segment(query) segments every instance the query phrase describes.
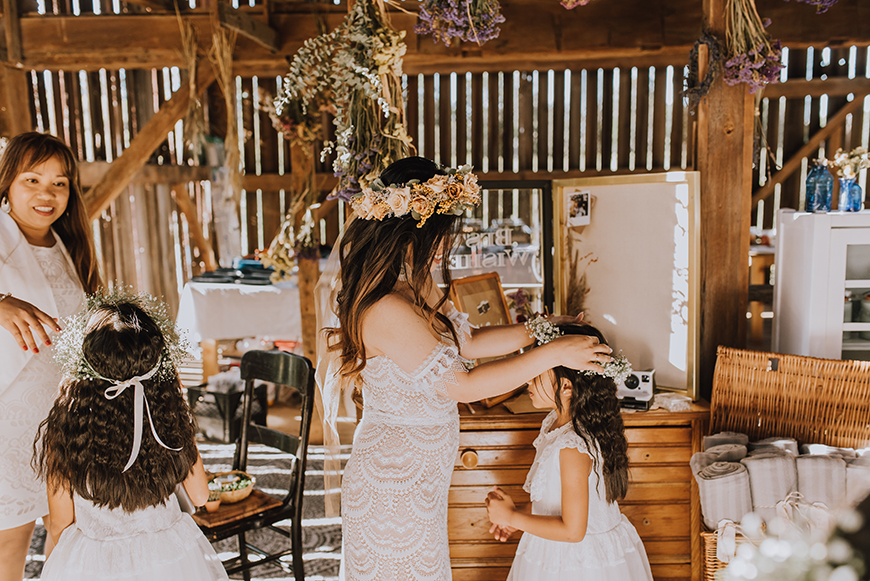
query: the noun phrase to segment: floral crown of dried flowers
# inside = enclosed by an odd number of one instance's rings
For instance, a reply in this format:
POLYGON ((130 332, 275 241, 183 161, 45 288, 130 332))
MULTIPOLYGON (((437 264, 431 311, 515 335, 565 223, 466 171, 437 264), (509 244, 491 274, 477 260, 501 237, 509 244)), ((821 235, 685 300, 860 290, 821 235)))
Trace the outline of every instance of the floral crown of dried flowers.
POLYGON ((393 184, 386 186, 378 177, 350 200, 351 207, 361 218, 369 220, 382 220, 390 216, 401 217, 410 214, 414 219, 419 221, 418 227, 422 227, 434 213, 460 215, 468 208, 474 207, 480 203, 480 188, 469 164, 456 168, 444 168, 446 175, 437 175, 424 182, 412 180, 404 184, 393 184))
MULTIPOLYGON (((613 356, 611 362, 600 364, 601 370, 584 370, 579 372, 585 375, 600 375, 611 378, 618 384, 622 383, 632 372, 632 366, 621 350, 617 355, 613 356)), ((550 342, 565 334, 544 316, 539 315, 526 322, 525 325, 531 337, 535 338, 538 345, 542 345, 550 342)))

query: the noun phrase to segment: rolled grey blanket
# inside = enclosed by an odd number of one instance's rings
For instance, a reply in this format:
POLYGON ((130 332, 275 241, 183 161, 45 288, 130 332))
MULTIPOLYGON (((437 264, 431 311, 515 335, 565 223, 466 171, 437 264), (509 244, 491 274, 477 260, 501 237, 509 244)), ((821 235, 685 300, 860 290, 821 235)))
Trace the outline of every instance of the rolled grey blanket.
POLYGON ((749 474, 744 465, 737 462, 713 462, 694 474, 699 487, 702 515, 705 525, 712 530, 716 530, 720 521, 726 519, 739 523, 744 515, 752 511, 752 502, 750 488, 749 474))
POLYGON ((837 456, 842 458, 847 461, 857 457, 856 450, 851 448, 840 448, 829 446, 822 444, 803 444, 800 446, 801 454, 837 456))
POLYGON ((748 445, 749 439, 746 434, 734 432, 721 432, 708 436, 704 436, 702 440, 702 450, 706 452, 710 448, 724 444, 731 444, 748 445))
POLYGON ((739 444, 722 444, 707 449, 704 453, 714 456, 716 462, 738 462, 747 455, 747 447, 739 444))
POLYGON ((776 515, 775 505, 797 489, 797 475, 795 465, 795 458, 789 454, 760 454, 744 458, 741 463, 748 469, 753 509, 764 521, 769 523, 776 515))
POLYGON ((833 510, 846 500, 846 462, 838 456, 816 455, 802 455, 795 459, 798 483, 798 490, 803 496, 806 502, 810 504, 818 502, 824 503, 829 510, 833 510))
POLYGON ((748 452, 747 456, 770 455, 776 455, 794 457, 794 454, 785 449, 770 445, 764 445, 766 446, 755 447, 748 452))
POLYGON ((751 451, 757 448, 772 446, 788 451, 796 457, 800 454, 796 439, 783 437, 773 437, 749 443, 749 450, 751 451))

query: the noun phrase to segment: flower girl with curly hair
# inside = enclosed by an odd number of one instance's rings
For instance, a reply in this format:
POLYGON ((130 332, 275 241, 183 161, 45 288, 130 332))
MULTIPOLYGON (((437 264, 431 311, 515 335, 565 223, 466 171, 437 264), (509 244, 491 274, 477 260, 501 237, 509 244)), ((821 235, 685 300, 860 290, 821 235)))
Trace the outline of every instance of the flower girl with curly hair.
MULTIPOLYGON (((651 570, 643 545, 635 528, 620 511, 617 501, 625 496, 628 485, 627 444, 613 377, 628 371, 627 361, 622 356, 598 372, 577 371, 559 366, 537 377, 529 384, 529 393, 534 407, 552 410, 543 421, 540 435, 534 442, 536 455, 524 486, 532 502, 518 510, 508 494, 496 487, 488 494, 486 502, 495 538, 504 541, 517 530, 524 531, 507 581, 652 581, 651 570)), ((592 336, 605 343, 600 331, 589 325, 549 325, 548 332, 536 331, 540 343, 564 334, 592 336)))
POLYGON ((56 347, 56 356, 66 375, 59 397, 36 435, 34 465, 48 486, 51 534, 59 541, 43 568, 42 580, 110 580, 209 581, 228 578, 219 559, 189 514, 181 511, 173 492, 181 482, 194 504, 205 505, 208 495, 205 471, 195 443, 191 413, 183 397, 175 366, 183 349, 173 326, 165 314, 165 307, 153 299, 121 293, 106 297, 92 296, 87 309, 69 322, 56 347))

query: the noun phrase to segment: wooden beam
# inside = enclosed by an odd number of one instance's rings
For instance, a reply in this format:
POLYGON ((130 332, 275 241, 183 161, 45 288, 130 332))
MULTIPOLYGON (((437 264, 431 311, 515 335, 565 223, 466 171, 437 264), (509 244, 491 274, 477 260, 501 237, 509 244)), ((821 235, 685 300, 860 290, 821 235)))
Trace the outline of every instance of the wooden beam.
POLYGON ((2 84, 2 91, 0 91, 0 136, 11 137, 24 132, 32 130, 31 99, 32 90, 30 82, 30 72, 7 66, 0 65, 0 84, 2 84))
POLYGON ((870 93, 870 87, 866 87, 861 93, 856 93, 854 99, 839 110, 834 116, 830 118, 825 126, 817 131, 797 152, 786 161, 778 172, 772 175, 770 179, 752 195, 752 204, 756 205, 758 201, 766 199, 773 194, 775 186, 783 182, 795 171, 800 167, 803 159, 817 151, 822 141, 826 139, 836 131, 841 129, 848 115, 853 113, 863 106, 864 96, 870 93))
MULTIPOLYGON (((702 396, 709 399, 718 345, 741 347, 745 345, 748 295, 748 260, 751 211, 754 98, 743 84, 728 86, 720 78, 715 82, 707 96, 700 103, 697 116, 697 164, 701 180, 700 210, 701 276, 698 380, 702 396)), ((718 38, 725 38, 726 0, 703 0, 705 25, 718 38)), ((700 563, 699 559, 692 558, 693 564, 700 563)), ((693 556, 698 547, 692 545, 693 556)))
POLYGON ((865 93, 870 92, 870 79, 863 77, 859 77, 851 79, 847 77, 831 77, 825 80, 817 79, 810 80, 800 79, 787 80, 787 82, 770 85, 763 91, 763 97, 773 99, 783 97, 790 98, 819 97, 823 95, 834 96, 844 96, 854 93, 865 93))
MULTIPOLYGON (((128 185, 130 180, 148 160, 154 151, 166 138, 168 133, 174 126, 176 122, 186 114, 191 94, 184 83, 182 89, 176 92, 160 109, 132 140, 129 147, 112 163, 109 169, 95 186, 89 190, 85 196, 85 202, 91 220, 97 218, 128 185)), ((204 64, 198 68, 197 89, 200 93, 215 80, 213 68, 204 64)))
POLYGON ((22 55, 22 42, 19 12, 17 0, 3 0, 3 16, 7 58, 10 63, 17 67, 21 67, 22 55))
POLYGON ((250 39, 274 53, 278 51, 279 47, 277 31, 264 22, 258 20, 244 11, 233 9, 223 0, 216 0, 217 19, 220 25, 229 30, 234 31, 250 39))
MULTIPOLYGON (((155 164, 146 164, 129 179, 129 185, 166 184, 171 185, 175 184, 211 180, 211 167, 203 166, 184 166, 172 164, 159 165, 155 164)), ((82 188, 91 188, 101 180, 110 169, 113 163, 101 161, 82 162, 78 165, 82 188)))
POLYGON ((215 271, 218 266, 213 247, 204 236, 202 224, 196 209, 195 203, 191 198, 189 194, 185 183, 172 184, 171 191, 178 207, 186 217, 189 226, 188 229, 193 239, 194 244, 199 250, 200 257, 203 260, 206 271, 215 271))

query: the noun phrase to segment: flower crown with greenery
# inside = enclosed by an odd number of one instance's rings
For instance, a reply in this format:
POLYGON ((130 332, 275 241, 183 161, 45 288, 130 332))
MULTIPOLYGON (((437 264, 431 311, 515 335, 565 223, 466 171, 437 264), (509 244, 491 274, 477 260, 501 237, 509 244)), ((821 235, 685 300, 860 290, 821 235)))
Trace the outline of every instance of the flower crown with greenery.
POLYGON ((480 188, 469 164, 456 168, 444 168, 447 174, 434 176, 425 182, 411 180, 404 184, 392 184, 386 187, 379 177, 350 200, 351 207, 361 218, 371 220, 382 220, 390 216, 401 217, 410 213, 413 218, 419 221, 418 227, 422 227, 434 213, 460 215, 467 209, 480 204, 480 188))

